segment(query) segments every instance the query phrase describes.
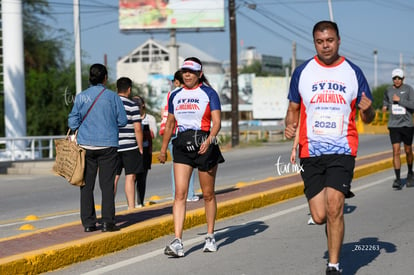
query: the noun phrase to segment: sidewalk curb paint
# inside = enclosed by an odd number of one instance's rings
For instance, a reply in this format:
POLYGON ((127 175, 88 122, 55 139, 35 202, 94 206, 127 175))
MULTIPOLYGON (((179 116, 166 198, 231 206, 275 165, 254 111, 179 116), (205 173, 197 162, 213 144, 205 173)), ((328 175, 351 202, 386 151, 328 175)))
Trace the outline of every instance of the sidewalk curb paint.
MULTIPOLYGON (((62 267, 124 249, 134 245, 150 241, 156 238, 172 234, 174 230, 172 215, 168 215, 131 225, 117 232, 111 232, 89 236, 79 240, 52 246, 0 259, 0 274, 37 274, 58 269, 62 267)), ((217 219, 222 219, 258 208, 303 195, 303 186, 302 182, 298 182, 279 187, 266 191, 244 196, 224 202, 218 203, 217 219)), ((372 164, 367 164, 356 167, 354 171, 354 178, 357 178, 391 168, 392 168, 392 157, 372 164)), ((206 223, 204 208, 199 208, 187 212, 184 229, 186 229, 206 223)), ((266 179, 261 182, 268 182, 275 179, 266 179)))
MULTIPOLYGON (((96 235, 84 238, 78 241, 61 244, 37 250, 0 259, 0 274, 37 274, 57 269, 74 263, 83 261, 127 248, 134 245, 150 241, 156 238, 170 234, 174 232, 174 226, 172 216, 157 218, 129 226, 117 232, 96 235)), ((218 211, 217 218, 221 219, 247 211, 255 208, 259 208, 264 206, 303 194, 303 189, 302 182, 281 187, 272 190, 243 197, 220 203, 218 203, 218 211)), ((205 224, 205 212, 203 207, 195 210, 188 211, 184 226, 185 229, 200 225, 205 224)))

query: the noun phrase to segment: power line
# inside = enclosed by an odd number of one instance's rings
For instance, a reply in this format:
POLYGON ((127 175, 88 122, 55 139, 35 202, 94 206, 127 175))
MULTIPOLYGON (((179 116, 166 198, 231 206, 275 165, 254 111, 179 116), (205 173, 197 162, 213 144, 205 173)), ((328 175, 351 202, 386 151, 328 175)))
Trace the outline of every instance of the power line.
MULTIPOLYGON (((326 0, 265 0, 261 1, 238 1, 238 7, 254 4, 256 8, 254 17, 247 12, 237 9, 237 13, 244 19, 257 25, 260 29, 268 32, 278 38, 291 44, 292 41, 296 41, 297 46, 309 52, 314 52, 312 40, 308 27, 316 21, 311 17, 309 13, 303 12, 308 9, 303 5, 325 4, 326 0), (285 16, 287 11, 297 14, 297 16, 285 16), (304 25, 307 21, 310 25, 304 25), (295 20, 300 17, 302 20, 295 20), (305 22, 300 24, 297 22, 305 22)), ((80 3, 81 15, 86 16, 93 14, 96 19, 92 25, 87 26, 81 25, 82 32, 86 32, 110 25, 118 23, 118 5, 109 4, 105 1, 91 0, 85 3, 80 3)), ((340 50, 347 56, 351 57, 357 61, 367 64, 372 64, 372 49, 378 49, 381 58, 381 53, 395 53, 395 49, 386 48, 381 45, 375 45, 370 41, 355 38, 355 35, 349 35, 342 31, 341 35, 343 42, 340 50), (358 46, 357 50, 352 49, 358 46)), ((409 12, 414 10, 413 4, 404 1, 388 0, 372 0, 368 1, 354 0, 335 0, 335 4, 339 3, 344 4, 367 3, 372 6, 372 10, 378 9, 378 6, 387 8, 390 12, 397 11, 409 12)), ((55 11, 53 15, 72 15, 73 4, 59 1, 49 1, 50 6, 55 11)), ((382 63, 391 64, 395 64, 399 62, 381 60, 382 63)), ((413 52, 401 52, 406 56, 411 56, 413 52)), ((73 33, 73 31, 69 31, 64 36, 73 33)))
MULTIPOLYGON (((271 33, 275 34, 283 40, 295 40, 299 46, 309 49, 308 47, 304 46, 300 43, 300 40, 309 41, 309 38, 302 33, 308 33, 308 31, 304 31, 298 24, 295 16, 292 16, 287 19, 276 15, 276 13, 271 11, 276 9, 262 8, 256 8, 259 12, 260 15, 268 19, 273 23, 280 27, 282 31, 288 30, 291 34, 287 35, 282 35, 281 31, 276 31, 272 26, 259 23, 251 18, 248 19, 271 33), (295 33, 295 36, 290 35, 295 33)), ((341 49, 347 56, 360 62, 371 64, 372 62, 371 54, 373 49, 379 49, 380 53, 389 52, 395 52, 395 49, 391 49, 365 41, 356 39, 355 36, 350 36, 346 34, 341 34, 341 37, 345 38, 343 43, 341 49), (344 46, 344 44, 353 45, 351 46, 360 45, 360 49, 367 49, 365 50, 351 50, 349 46, 344 46), (364 54, 364 52, 368 52, 369 54, 364 54)), ((243 1, 244 5, 248 5, 254 3, 256 7, 271 6, 279 6, 292 11, 300 15, 301 18, 305 18, 313 24, 314 20, 302 12, 298 4, 322 3, 326 3, 326 1, 282 1, 262 1, 258 4, 251 1, 243 1)), ((407 4, 403 5, 400 1, 376 0, 377 4, 388 7, 386 9, 401 10, 407 11, 408 10, 414 9, 412 5, 407 4), (401 7, 405 7, 402 10, 401 7)), ((335 3, 340 2, 345 3, 358 2, 354 0, 336 0, 335 3)), ((382 61, 383 63, 392 64, 396 64, 396 62, 390 61, 382 61)), ((283 11, 277 10, 283 14, 283 11)), ((246 14, 242 15, 247 18, 246 14)), ((411 52, 406 55, 411 55, 411 52)), ((369 3, 373 2, 367 1, 369 3)))

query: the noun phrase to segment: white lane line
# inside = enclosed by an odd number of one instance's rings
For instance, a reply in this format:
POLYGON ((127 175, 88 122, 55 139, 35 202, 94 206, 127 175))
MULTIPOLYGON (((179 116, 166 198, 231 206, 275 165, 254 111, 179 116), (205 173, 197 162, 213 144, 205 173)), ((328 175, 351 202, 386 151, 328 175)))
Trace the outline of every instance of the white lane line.
MULTIPOLYGON (((53 220, 61 218, 79 215, 79 210, 75 212, 66 214, 54 215, 46 217, 41 217, 37 220, 28 221, 23 219, 19 221, 13 222, 0 223, 0 228, 2 228, 19 225, 25 224, 29 222, 32 223, 36 223, 41 222, 47 220, 53 220)), ((371 187, 372 185, 376 185, 377 183, 373 182, 375 183, 368 184, 357 188, 353 188, 353 191, 363 190, 363 189, 371 187)), ((124 204, 126 205, 118 205, 117 204, 116 209, 124 208, 128 205, 124 204)), ((385 179, 390 180, 394 177, 388 177, 385 179)), ((99 211, 96 212, 99 214, 99 211)), ((168 199, 172 199, 172 197, 168 199)))
POLYGON ((12 223, 0 224, 0 228, 5 227, 24 224, 29 223, 38 223, 47 220, 52 220, 60 218, 72 216, 77 215, 79 215, 79 213, 70 213, 68 214, 64 214, 53 216, 42 218, 41 216, 39 219, 35 220, 25 220, 17 222, 12 223))
POLYGON ((383 178, 379 180, 375 181, 371 183, 365 184, 361 186, 356 188, 352 188, 352 191, 358 191, 366 189, 376 185, 378 185, 382 183, 387 181, 391 181, 391 179, 394 179, 394 176, 388 176, 390 177, 383 178))
MULTIPOLYGON (((138 263, 151 258, 164 254, 163 249, 159 249, 136 257, 135 257, 104 267, 82 274, 85 275, 98 275, 120 269, 129 265, 138 263)), ((226 228, 216 231, 215 234, 218 235, 225 233, 228 233, 249 225, 255 222, 261 222, 270 220, 306 208, 308 208, 308 204, 304 203, 288 209, 282 210, 266 216, 246 222, 243 224, 234 227, 226 228)), ((381 184, 393 178, 394 177, 388 177, 379 180, 353 189, 353 191, 359 191, 376 185, 381 184)), ((204 241, 204 236, 200 236, 183 242, 184 246, 190 246, 197 243, 204 241)))
MULTIPOLYGON (((127 260, 121 261, 117 263, 91 271, 92 272, 83 273, 83 275, 97 275, 107 273, 116 270, 120 269, 129 265, 138 263, 151 258, 164 254, 164 249, 160 249, 135 257, 131 258, 127 260)), ((308 207, 308 203, 305 203, 289 209, 283 210, 261 218, 250 221, 240 225, 216 231, 215 234, 218 236, 224 233, 228 233, 236 230, 240 230, 240 228, 248 226, 252 223, 261 221, 261 222, 269 220, 291 213, 308 207)), ((190 246, 204 241, 204 236, 200 236, 183 242, 184 246, 190 246)))
MULTIPOLYGON (((99 269, 95 269, 94 271, 83 273, 83 275, 97 275, 110 272, 127 266, 133 264, 149 259, 156 256, 163 255, 164 253, 164 249, 159 249, 139 256, 110 265, 99 269)), ((305 204, 299 205, 295 207, 280 211, 267 216, 265 216, 259 219, 253 220, 237 226, 216 231, 215 234, 217 236, 221 234, 231 232, 239 229, 246 226, 249 226, 252 222, 265 221, 288 214, 308 207, 307 203, 305 204)), ((183 242, 183 246, 190 246, 194 244, 199 243, 204 241, 204 236, 200 236, 183 242)))

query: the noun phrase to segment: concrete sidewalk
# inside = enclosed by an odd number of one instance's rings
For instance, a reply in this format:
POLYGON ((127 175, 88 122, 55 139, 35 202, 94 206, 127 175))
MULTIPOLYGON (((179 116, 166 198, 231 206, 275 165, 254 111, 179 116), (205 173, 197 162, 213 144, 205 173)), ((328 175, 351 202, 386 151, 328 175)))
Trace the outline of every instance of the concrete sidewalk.
MULTIPOLYGON (((15 237, 0 239, 0 274, 37 274, 57 269, 68 265, 127 248, 134 245, 150 241, 156 238, 170 234, 174 231, 172 215, 172 202, 167 202, 138 209, 132 212, 118 212, 116 218, 117 224, 121 227, 121 231, 104 233, 100 231, 85 233, 80 222, 73 223, 37 231, 33 233, 25 234, 15 237)), ((230 188, 216 191, 218 206, 217 219, 225 218, 291 198, 303 195, 303 185, 299 174, 269 178, 261 181, 245 183, 238 183, 230 188)), ((383 170, 392 168, 392 160, 390 151, 357 158, 354 179, 383 170)), ((187 204, 187 215, 185 223, 185 229, 200 225, 205 223, 204 201, 200 201, 187 204)))

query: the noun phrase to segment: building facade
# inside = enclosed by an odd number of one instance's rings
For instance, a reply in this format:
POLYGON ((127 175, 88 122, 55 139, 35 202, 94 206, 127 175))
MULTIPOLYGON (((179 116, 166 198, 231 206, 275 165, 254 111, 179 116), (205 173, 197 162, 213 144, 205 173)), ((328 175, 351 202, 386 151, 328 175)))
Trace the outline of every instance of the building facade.
MULTIPOLYGON (((150 82, 153 75, 163 76, 168 76, 170 77, 175 73, 170 71, 170 67, 169 42, 158 41, 150 39, 134 49, 127 55, 118 60, 117 65, 117 78, 122 76, 131 78, 134 83, 141 84, 145 84, 150 82)), ((181 65, 185 58, 192 56, 198 57, 203 62, 203 70, 207 75, 212 74, 223 74, 224 72, 222 62, 212 57, 206 53, 186 43, 178 43, 178 64, 181 65)))

